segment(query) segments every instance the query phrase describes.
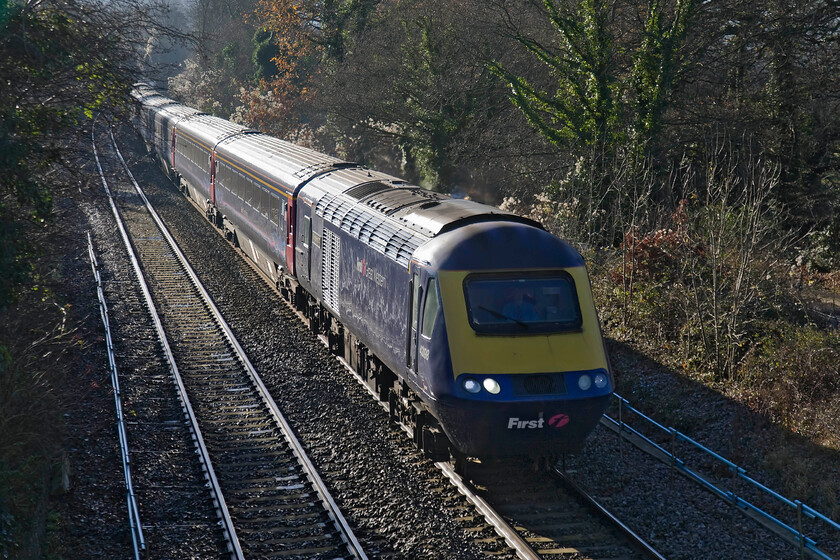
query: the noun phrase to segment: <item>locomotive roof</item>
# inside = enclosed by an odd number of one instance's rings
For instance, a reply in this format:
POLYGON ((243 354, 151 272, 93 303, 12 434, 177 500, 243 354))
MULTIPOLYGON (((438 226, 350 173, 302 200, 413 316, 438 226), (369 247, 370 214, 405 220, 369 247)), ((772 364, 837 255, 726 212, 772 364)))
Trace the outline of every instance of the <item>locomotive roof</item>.
POLYGON ((135 85, 134 89, 131 93, 134 98, 138 100, 144 107, 155 111, 156 116, 165 119, 173 119, 178 120, 203 113, 199 110, 182 104, 162 94, 149 85, 140 83, 135 85))
POLYGON ((181 119, 201 114, 201 111, 173 101, 172 104, 166 104, 160 108, 160 113, 167 117, 181 119))
POLYGON ((363 204, 372 211, 398 221, 401 225, 427 237, 432 237, 452 227, 463 220, 493 220, 504 219, 524 222, 540 227, 537 223, 491 206, 464 199, 454 199, 447 195, 427 190, 390 175, 358 167, 339 169, 316 178, 306 189, 313 201, 320 197, 312 189, 344 198, 351 204, 363 204))
POLYGON ((470 270, 541 269, 563 268, 584 266, 584 261, 579 252, 566 242, 552 235, 543 229, 526 223, 508 222, 485 222, 470 223, 441 234, 419 248, 414 256, 419 261, 429 265, 438 270, 470 270))
POLYGON ((507 221, 524 223, 533 229, 540 229, 540 224, 493 207, 467 200, 460 200, 408 184, 401 179, 359 167, 332 171, 314 179, 301 190, 301 197, 314 206, 317 214, 386 255, 406 266, 417 249, 442 233, 473 222, 507 221))

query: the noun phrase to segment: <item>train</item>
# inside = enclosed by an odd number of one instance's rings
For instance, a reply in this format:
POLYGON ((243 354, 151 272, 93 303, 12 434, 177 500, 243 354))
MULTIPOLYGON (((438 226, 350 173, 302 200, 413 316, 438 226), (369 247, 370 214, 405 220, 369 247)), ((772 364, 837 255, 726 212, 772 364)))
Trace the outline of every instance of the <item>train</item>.
POLYGON ((135 124, 147 147, 176 185, 236 247, 248 256, 336 355, 340 356, 388 407, 392 418, 407 428, 417 446, 435 461, 474 457, 487 460, 514 456, 549 457, 580 449, 607 407, 615 385, 583 257, 570 244, 546 231, 540 223, 495 207, 426 190, 397 177, 302 147, 183 105, 141 82, 131 91, 136 103, 135 124))

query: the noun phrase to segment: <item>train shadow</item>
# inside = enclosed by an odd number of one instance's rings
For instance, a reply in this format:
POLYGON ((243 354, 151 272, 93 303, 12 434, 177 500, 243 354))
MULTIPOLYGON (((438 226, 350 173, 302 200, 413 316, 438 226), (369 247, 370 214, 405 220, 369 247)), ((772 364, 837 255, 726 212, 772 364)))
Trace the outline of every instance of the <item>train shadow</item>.
POLYGON ((726 458, 762 478, 762 482, 790 498, 821 505, 835 515, 840 514, 838 506, 840 494, 840 450, 816 442, 777 423, 748 405, 692 379, 638 352, 624 343, 608 340, 608 348, 616 376, 617 392, 635 407, 661 424, 673 427, 726 458))

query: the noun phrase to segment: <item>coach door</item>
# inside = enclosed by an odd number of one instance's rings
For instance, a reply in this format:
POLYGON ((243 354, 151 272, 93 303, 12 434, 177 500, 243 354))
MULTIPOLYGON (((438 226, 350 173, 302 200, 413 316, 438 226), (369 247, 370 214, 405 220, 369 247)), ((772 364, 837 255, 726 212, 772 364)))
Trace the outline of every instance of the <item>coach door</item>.
POLYGON ((307 213, 312 210, 305 204, 300 204, 302 219, 297 229, 298 242, 295 249, 296 257, 295 266, 298 278, 302 280, 308 288, 310 284, 310 267, 311 245, 312 231, 311 216, 307 213))
POLYGON ((294 276, 296 272, 294 257, 294 221, 295 219, 294 204, 292 199, 285 199, 283 202, 283 213, 285 221, 286 266, 290 275, 294 276))
POLYGON ((434 358, 432 351, 432 338, 441 310, 437 278, 426 270, 418 267, 419 269, 412 268, 411 293, 411 325, 408 358, 410 372, 416 375, 426 376, 430 372, 431 362, 434 358))
POLYGON ((210 183, 209 185, 210 199, 213 205, 217 205, 217 202, 215 190, 216 186, 216 161, 215 152, 211 152, 210 156, 210 183))
POLYGON ((408 346, 406 354, 406 365, 411 373, 417 374, 417 351, 420 328, 420 311, 423 292, 419 269, 413 265, 410 283, 410 303, 409 316, 410 326, 408 330, 408 346))

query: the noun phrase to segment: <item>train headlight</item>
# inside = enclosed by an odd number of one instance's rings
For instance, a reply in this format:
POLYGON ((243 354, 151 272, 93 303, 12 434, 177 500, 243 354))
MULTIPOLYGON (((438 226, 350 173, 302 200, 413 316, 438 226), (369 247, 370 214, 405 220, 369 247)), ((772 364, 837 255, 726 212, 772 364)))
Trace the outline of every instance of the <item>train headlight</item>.
POLYGON ((599 389, 604 389, 606 386, 608 381, 606 375, 598 373, 594 378, 594 382, 595 386, 599 389))
POLYGON ((489 393, 493 394, 497 394, 500 392, 501 388, 499 384, 495 379, 489 378, 485 378, 483 382, 483 386, 489 393))
POLYGON ((579 377, 578 382, 578 386, 582 391, 586 391, 590 389, 592 385, 592 378, 588 374, 584 374, 579 377))
POLYGON ((478 393, 481 389, 481 385, 476 379, 468 378, 463 381, 462 385, 464 389, 468 392, 473 394, 478 393))

